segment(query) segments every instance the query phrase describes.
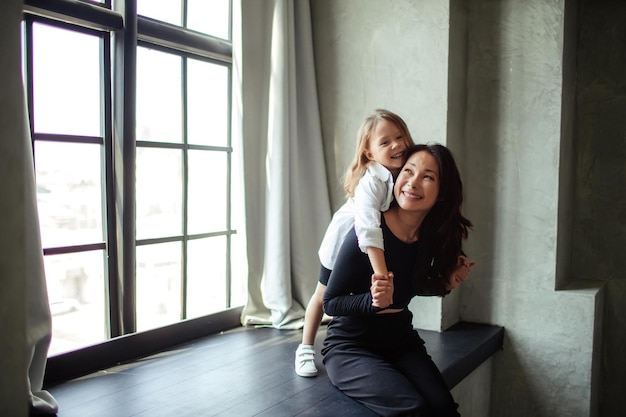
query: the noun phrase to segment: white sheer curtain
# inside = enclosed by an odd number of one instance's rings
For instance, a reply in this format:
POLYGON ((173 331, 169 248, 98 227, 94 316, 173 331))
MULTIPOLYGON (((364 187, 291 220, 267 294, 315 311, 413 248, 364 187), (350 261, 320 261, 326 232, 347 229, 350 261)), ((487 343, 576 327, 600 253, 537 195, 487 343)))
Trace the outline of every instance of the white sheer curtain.
POLYGON ((249 268, 248 287, 248 301, 242 314, 242 324, 247 325, 269 325, 279 328, 298 328, 302 326, 305 307, 316 285, 319 269, 317 249, 331 216, 324 161, 315 78, 309 0, 242 0, 234 14, 236 22, 233 32, 234 50, 234 85, 239 86, 241 97, 235 99, 236 108, 241 112, 246 226, 249 268))
POLYGON ((43 250, 41 246, 41 234, 39 228, 39 215, 37 209, 37 198, 32 150, 30 136, 30 127, 28 121, 28 112, 24 103, 22 115, 22 120, 24 124, 23 135, 17 142, 22 144, 22 164, 24 171, 24 230, 25 244, 24 251, 26 262, 25 272, 26 288, 26 360, 28 368, 29 393, 29 402, 31 410, 35 410, 38 414, 55 414, 59 408, 56 401, 48 391, 43 390, 43 382, 52 334, 52 318, 48 301, 48 290, 46 286, 46 276, 43 263, 43 250))
POLYGON ((21 117, 23 124, 22 136, 16 142, 22 146, 21 163, 24 174, 24 199, 23 203, 24 217, 23 231, 25 239, 25 244, 24 248, 26 261, 24 278, 26 282, 26 357, 28 370, 29 394, 29 407, 38 414, 56 414, 58 407, 56 401, 49 392, 42 389, 51 337, 51 315, 47 291, 39 224, 33 159, 27 109, 24 103, 21 117))
POLYGON ((0 331, 2 340, 0 352, 1 379, 0 388, 0 415, 14 416, 27 415, 28 411, 40 414, 55 414, 58 407, 54 398, 42 388, 51 334, 51 319, 48 301, 38 218, 32 149, 28 119, 21 79, 20 46, 20 24, 22 16, 22 1, 8 0, 0 8, 0 48, 3 57, 0 64, 0 184, 2 227, 0 235, 0 270, 2 287, 0 301, 0 331))

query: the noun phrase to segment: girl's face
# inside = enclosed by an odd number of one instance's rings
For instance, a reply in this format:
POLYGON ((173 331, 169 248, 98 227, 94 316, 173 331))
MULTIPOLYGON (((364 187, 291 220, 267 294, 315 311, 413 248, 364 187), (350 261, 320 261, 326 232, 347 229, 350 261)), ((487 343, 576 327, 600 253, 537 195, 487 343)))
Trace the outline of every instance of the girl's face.
POLYGON ((400 129, 393 123, 385 119, 377 121, 375 128, 371 134, 367 148, 365 150, 365 155, 369 160, 373 160, 381 164, 391 171, 398 171, 404 165, 405 152, 408 146, 408 138, 405 137, 400 129))
POLYGON ((403 209, 410 211, 419 211, 427 214, 437 201, 438 199, 440 181, 438 164, 435 158, 429 153, 425 151, 419 151, 410 156, 399 173, 394 186, 394 194, 399 206, 403 209))

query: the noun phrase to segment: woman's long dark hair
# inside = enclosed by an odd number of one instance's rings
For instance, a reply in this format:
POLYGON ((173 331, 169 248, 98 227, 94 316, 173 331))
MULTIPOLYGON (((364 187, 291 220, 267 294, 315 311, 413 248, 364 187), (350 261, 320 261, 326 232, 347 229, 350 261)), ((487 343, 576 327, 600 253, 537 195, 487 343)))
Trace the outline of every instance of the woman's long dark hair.
POLYGON ((434 157, 438 164, 439 170, 439 189, 438 200, 424 220, 419 230, 420 242, 420 268, 422 272, 427 274, 429 278, 439 280, 444 286, 456 267, 458 256, 464 253, 462 249, 462 241, 468 237, 468 232, 473 224, 460 213, 463 201, 463 187, 459 172, 453 156, 448 148, 439 144, 420 144, 409 148, 407 152, 407 159, 414 153, 423 151, 427 152, 434 157))

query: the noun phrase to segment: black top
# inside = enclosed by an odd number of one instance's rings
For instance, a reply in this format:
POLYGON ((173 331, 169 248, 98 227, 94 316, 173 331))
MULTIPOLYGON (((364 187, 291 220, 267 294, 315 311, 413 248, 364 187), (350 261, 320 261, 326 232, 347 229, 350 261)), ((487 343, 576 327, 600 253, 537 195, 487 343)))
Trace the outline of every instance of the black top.
MULTIPOLYGON (((341 248, 327 286, 324 297, 324 312, 331 316, 349 316, 374 314, 381 309, 372 306, 372 299, 370 291, 371 279, 373 272, 368 256, 359 249, 356 234, 353 229, 347 236, 341 248)), ((406 308, 412 298, 416 295, 445 295, 446 291, 440 280, 433 278, 426 272, 429 264, 424 243, 417 241, 413 243, 406 243, 397 238, 388 228, 382 215, 381 226, 383 233, 387 269, 394 273, 394 285, 393 304, 387 308, 399 309, 406 308)))
POLYGON ((444 295, 446 291, 440 279, 430 278, 427 244, 423 242, 405 243, 394 236, 385 223, 383 215, 381 221, 385 250, 385 258, 388 270, 394 273, 394 283, 393 304, 387 308, 404 309, 399 313, 375 314, 382 309, 372 306, 372 299, 370 291, 371 279, 373 272, 368 256, 359 249, 355 232, 350 232, 342 245, 324 295, 324 311, 333 318, 328 326, 322 354, 325 355, 336 346, 354 344, 379 351, 396 352, 408 349, 413 349, 424 343, 412 327, 412 314, 407 307, 411 299, 416 295, 444 295))

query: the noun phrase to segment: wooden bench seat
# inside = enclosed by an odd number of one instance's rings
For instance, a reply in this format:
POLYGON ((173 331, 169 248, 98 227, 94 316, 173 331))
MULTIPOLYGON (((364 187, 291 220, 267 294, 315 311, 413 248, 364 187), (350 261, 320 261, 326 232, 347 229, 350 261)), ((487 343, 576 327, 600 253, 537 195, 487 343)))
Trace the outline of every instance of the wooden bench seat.
MULTIPOLYGON (((332 387, 317 354, 319 373, 316 378, 301 378, 294 373, 294 352, 301 338, 301 331, 290 331, 267 328, 236 328, 177 346, 157 354, 47 387, 60 404, 59 417, 83 416, 175 416, 231 416, 235 417, 256 416, 371 416, 375 414, 332 387)), ((441 370, 448 385, 453 387, 503 346, 503 327, 461 322, 444 332, 419 331, 431 355, 441 370)), ((316 343, 318 353, 325 334, 325 325, 318 332, 316 343)))

